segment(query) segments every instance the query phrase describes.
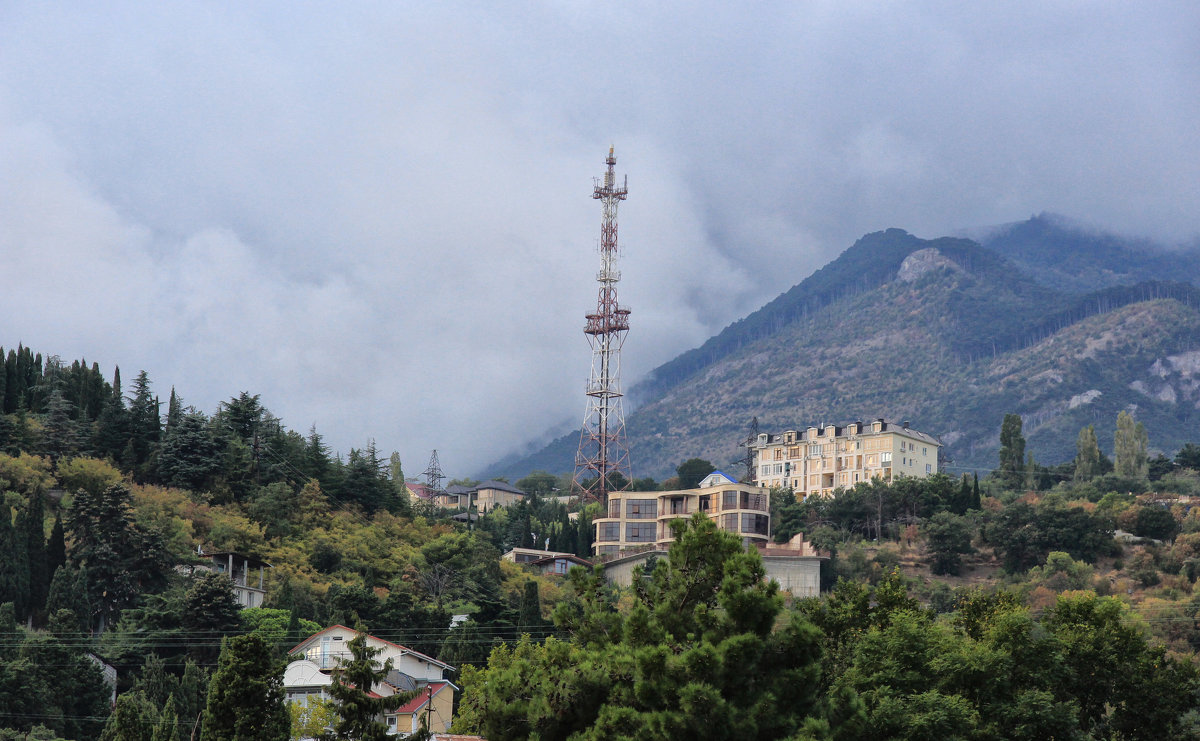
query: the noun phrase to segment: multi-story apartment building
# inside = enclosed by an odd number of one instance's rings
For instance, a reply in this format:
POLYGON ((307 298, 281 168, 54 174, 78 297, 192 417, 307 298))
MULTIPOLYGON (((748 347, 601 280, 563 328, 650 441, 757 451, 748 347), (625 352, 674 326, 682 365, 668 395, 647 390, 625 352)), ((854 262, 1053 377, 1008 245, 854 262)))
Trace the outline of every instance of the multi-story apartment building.
POLYGON ((715 521, 719 529, 738 534, 746 545, 766 545, 770 531, 770 507, 769 492, 763 487, 738 483, 718 470, 707 476, 696 489, 646 492, 616 492, 609 494, 607 515, 594 520, 595 535, 593 553, 598 556, 612 556, 624 551, 645 550, 665 550, 674 539, 669 523, 673 520, 690 517, 697 512, 702 512, 715 521))
POLYGON ((938 450, 942 445, 935 437, 908 427, 907 422, 896 424, 877 419, 869 423, 854 422, 843 426, 829 425, 798 430, 788 430, 778 434, 761 434, 753 445, 755 483, 760 486, 790 488, 799 499, 814 495, 830 496, 836 488, 852 488, 855 484, 877 478, 887 481, 900 476, 923 477, 938 473, 938 450))

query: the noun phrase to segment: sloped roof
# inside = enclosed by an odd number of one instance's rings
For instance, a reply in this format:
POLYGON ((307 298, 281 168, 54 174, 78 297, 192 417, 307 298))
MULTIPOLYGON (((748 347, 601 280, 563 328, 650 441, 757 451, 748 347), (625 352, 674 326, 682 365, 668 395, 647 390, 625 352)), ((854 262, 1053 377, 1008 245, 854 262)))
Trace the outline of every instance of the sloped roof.
MULTIPOLYGON (((368 634, 369 638, 391 646, 425 661, 453 671, 454 667, 418 651, 368 634)), ((316 638, 324 634, 339 628, 354 633, 358 633, 353 629, 340 624, 336 624, 311 635, 289 650, 289 654, 296 653, 300 648, 309 644, 316 638)))
POLYGON ((475 488, 476 491, 483 489, 493 489, 521 495, 525 497, 525 492, 505 482, 494 480, 489 480, 478 484, 475 488))
POLYGON ((544 557, 527 563, 522 565, 537 566, 548 564, 560 559, 567 560, 579 565, 587 567, 593 566, 591 562, 574 554, 556 554, 558 555, 544 557))
POLYGON ((437 695, 443 690, 454 685, 444 679, 439 681, 431 682, 420 690, 421 692, 405 704, 393 711, 397 714, 411 714, 419 710, 427 704, 433 696, 437 695))

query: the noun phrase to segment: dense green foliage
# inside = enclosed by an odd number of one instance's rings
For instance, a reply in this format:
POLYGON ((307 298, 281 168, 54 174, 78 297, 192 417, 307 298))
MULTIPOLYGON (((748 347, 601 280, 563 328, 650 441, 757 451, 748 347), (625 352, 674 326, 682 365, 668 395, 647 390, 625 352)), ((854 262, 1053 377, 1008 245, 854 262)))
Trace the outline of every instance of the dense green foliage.
POLYGON ((779 630, 774 629, 783 604, 774 582, 764 582, 761 563, 755 553, 745 553, 737 538, 717 530, 711 521, 699 515, 689 523, 675 522, 677 540, 668 558, 659 560, 652 573, 639 580, 632 609, 620 613, 600 571, 574 570, 570 576, 575 599, 556 608, 555 621, 571 637, 564 642, 551 637, 539 645, 525 639, 516 646, 495 648, 486 669, 467 668, 463 676, 465 692, 456 724, 497 741, 508 739, 715 738, 781 738, 798 729, 816 703, 815 682, 818 676, 819 634, 796 617, 779 630))
POLYGON ((201 741, 286 741, 290 733, 291 717, 285 705, 282 678, 283 663, 263 636, 251 633, 222 640, 218 664, 209 685, 201 741))

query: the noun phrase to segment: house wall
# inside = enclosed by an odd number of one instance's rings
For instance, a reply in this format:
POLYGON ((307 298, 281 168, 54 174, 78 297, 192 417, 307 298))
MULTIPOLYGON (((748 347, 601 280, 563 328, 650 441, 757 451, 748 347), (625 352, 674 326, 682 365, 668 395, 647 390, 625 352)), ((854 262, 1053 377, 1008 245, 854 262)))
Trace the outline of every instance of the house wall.
POLYGON ((782 591, 790 591, 794 597, 814 597, 820 594, 820 557, 791 557, 763 556, 763 562, 767 578, 778 583, 782 591))
POLYGON ((605 577, 607 581, 622 587, 627 587, 632 584, 634 568, 645 564, 651 555, 661 558, 665 557, 666 553, 660 552, 647 552, 633 556, 622 558, 616 561, 605 564, 605 577))

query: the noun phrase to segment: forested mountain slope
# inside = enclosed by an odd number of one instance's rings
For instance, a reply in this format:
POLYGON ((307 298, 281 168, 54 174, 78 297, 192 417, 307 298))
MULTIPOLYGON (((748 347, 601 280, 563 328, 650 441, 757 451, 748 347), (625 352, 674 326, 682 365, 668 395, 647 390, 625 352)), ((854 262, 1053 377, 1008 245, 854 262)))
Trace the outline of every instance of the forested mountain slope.
MULTIPOLYGON (((865 236, 828 266, 699 347, 660 367, 630 393, 639 406, 627 418, 635 475, 668 476, 680 461, 698 455, 725 467, 741 456, 738 446, 755 416, 765 431, 886 416, 944 438, 947 455, 960 467, 994 467, 1000 421, 1007 411, 1028 415, 1032 449, 1043 463, 1071 458, 1079 426, 1095 422, 1102 431, 1111 427, 1119 409, 1134 409, 1150 430, 1152 446, 1172 454, 1198 424, 1196 387, 1200 292, 1193 284, 1163 280, 1186 254, 1164 257, 1156 270, 1128 270, 1120 276, 1154 279, 1132 284, 1105 284, 1135 247, 1110 240, 1098 251, 1097 279, 1089 286, 1079 265, 1089 249, 1087 240, 1038 217, 1023 232, 1015 227, 993 237, 992 248, 964 239, 921 240, 896 228, 865 236), (1040 271, 1055 261, 1029 246, 1041 234, 1043 251, 1053 253, 1063 243, 1080 285, 1091 290, 1054 290, 1043 274, 1039 280, 995 250, 1025 240, 1012 256, 1040 271)), ((493 471, 517 476, 536 468, 559 472, 570 470, 578 437, 570 433, 532 456, 498 465, 493 471)))

